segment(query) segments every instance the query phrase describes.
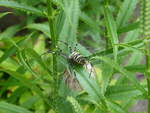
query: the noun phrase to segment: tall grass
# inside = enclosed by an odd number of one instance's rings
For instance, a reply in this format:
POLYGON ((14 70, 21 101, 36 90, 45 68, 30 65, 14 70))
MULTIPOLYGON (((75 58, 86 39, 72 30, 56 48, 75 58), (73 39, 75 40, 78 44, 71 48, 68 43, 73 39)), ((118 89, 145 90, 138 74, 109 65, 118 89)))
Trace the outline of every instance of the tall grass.
POLYGON ((2 19, 8 15, 13 15, 23 18, 19 24, 6 27, 0 31, 0 108, 0 112, 5 113, 11 112, 12 113, 90 113, 120 113, 137 112, 133 107, 137 101, 144 100, 148 101, 148 109, 139 112, 146 112, 150 113, 150 101, 149 96, 150 92, 149 65, 150 60, 149 55, 149 44, 150 40, 149 35, 149 1, 145 0, 141 1, 133 0, 119 0, 113 1, 109 0, 105 1, 99 0, 34 0, 29 1, 27 0, 22 1, 20 0, 8 1, 0 0, 0 6, 11 8, 14 11, 11 11, 0 13, 0 18, 2 19), (68 45, 73 49, 77 46, 77 51, 87 58, 87 59, 93 66, 96 72, 95 79, 88 77, 90 76, 87 70, 81 66, 68 64, 67 57, 71 54, 68 45), (65 81, 64 76, 66 76, 68 71, 74 74, 76 79, 82 88, 82 90, 76 90, 69 88, 65 81), (135 16, 138 8, 141 3, 141 16, 135 16), (49 53, 43 55, 47 50, 49 53), (60 43, 62 42, 60 41, 68 43, 66 44, 60 43), (60 48, 62 50, 59 55, 60 48))

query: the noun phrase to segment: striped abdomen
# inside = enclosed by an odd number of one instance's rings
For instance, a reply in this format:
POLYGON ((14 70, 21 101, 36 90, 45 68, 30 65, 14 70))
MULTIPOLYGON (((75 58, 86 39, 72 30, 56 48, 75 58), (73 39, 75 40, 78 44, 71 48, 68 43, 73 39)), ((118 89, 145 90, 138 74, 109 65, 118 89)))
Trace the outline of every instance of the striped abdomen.
POLYGON ((74 53, 73 51, 69 57, 69 59, 76 63, 83 65, 86 63, 86 59, 80 54, 78 52, 74 51, 74 53))

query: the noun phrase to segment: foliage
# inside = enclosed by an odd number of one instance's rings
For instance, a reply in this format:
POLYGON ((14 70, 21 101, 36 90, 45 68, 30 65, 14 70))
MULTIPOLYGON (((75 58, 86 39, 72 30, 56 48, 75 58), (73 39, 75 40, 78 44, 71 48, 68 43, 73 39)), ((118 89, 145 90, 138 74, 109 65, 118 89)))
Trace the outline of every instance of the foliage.
POLYGON ((23 17, 23 21, 18 24, 13 25, 1 30, 0 35, 0 112, 3 113, 70 113, 127 113, 136 100, 145 100, 147 99, 150 104, 149 96, 150 92, 149 71, 149 67, 150 63, 148 45, 150 40, 148 28, 149 28, 149 14, 149 1, 145 0, 141 2, 141 19, 135 17, 136 8, 139 4, 138 0, 29 0, 0 0, 0 6, 11 8, 12 11, 0 13, 0 18, 2 19, 12 14, 18 17, 23 17), (90 73, 82 66, 76 65, 70 65, 65 57, 70 55, 69 49, 66 45, 71 46, 73 50, 76 47, 79 52, 92 64, 96 72, 96 76, 95 79, 89 77, 90 73), (70 88, 66 85, 63 77, 68 69, 69 73, 74 73, 76 78, 83 90, 75 90, 70 88), (138 78, 138 74, 147 76, 140 79, 138 78), (61 47, 63 54, 59 54, 58 52, 61 47), (140 27, 141 29, 143 35, 140 35, 140 27), (49 50, 49 53, 44 53, 49 50), (145 64, 143 60, 147 61, 145 64))

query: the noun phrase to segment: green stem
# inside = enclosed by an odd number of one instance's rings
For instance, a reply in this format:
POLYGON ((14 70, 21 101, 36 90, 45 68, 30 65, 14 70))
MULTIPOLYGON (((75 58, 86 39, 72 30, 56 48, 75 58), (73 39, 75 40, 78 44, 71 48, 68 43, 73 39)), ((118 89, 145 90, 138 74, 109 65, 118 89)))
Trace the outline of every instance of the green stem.
MULTIPOLYGON (((47 14, 49 25, 50 31, 51 37, 50 37, 52 41, 52 45, 51 49, 52 51, 56 51, 56 35, 54 26, 55 26, 54 22, 53 11, 52 4, 52 0, 47 0, 47 10, 48 16, 47 14)), ((58 80, 57 71, 57 54, 52 54, 53 64, 53 75, 55 84, 54 82, 55 85, 54 90, 54 92, 52 93, 57 94, 57 84, 58 80)))
MULTIPOLYGON (((148 91, 148 97, 150 96, 150 79, 147 79, 148 91)), ((150 113, 150 98, 148 98, 148 108, 148 113, 150 113)))
POLYGON ((150 54, 149 50, 150 51, 147 47, 147 52, 148 50, 147 54, 148 53, 146 56, 146 65, 147 75, 147 79, 148 93, 148 98, 149 96, 148 101, 148 113, 150 113, 150 96, 149 98, 150 94, 150 59, 149 52, 150 54))
MULTIPOLYGON (((150 55, 149 57, 150 53, 149 46, 149 42, 145 41, 145 48, 146 52, 145 50, 146 64, 146 71, 145 76, 147 77, 147 81, 148 93, 148 112, 146 113, 150 113, 150 97, 149 99, 150 93, 150 55)), ((146 40, 146 39, 145 38, 145 40, 146 40)))
MULTIPOLYGON (((51 0, 47 0, 47 4, 48 14, 48 18, 50 31, 52 42, 52 49, 51 47, 52 51, 55 51, 56 49, 56 38, 54 26, 54 22, 53 18, 54 20, 52 9, 52 1, 51 0)), ((55 54, 53 54, 53 73, 55 77, 57 74, 57 66, 56 63, 57 65, 57 60, 56 59, 57 55, 55 54)))
POLYGON ((141 20, 140 18, 141 22, 141 25, 142 35, 144 38, 145 52, 146 64, 146 68, 145 75, 147 79, 148 95, 147 93, 148 97, 147 95, 148 99, 147 97, 148 101, 148 108, 147 113, 150 113, 150 51, 149 47, 150 45, 148 41, 148 39, 150 36, 149 28, 150 26, 150 20, 149 22, 150 18, 149 14, 150 12, 150 1, 148 0, 140 0, 141 8, 141 20))
MULTIPOLYGON (((53 78, 53 84, 54 86, 51 93, 51 100, 52 98, 51 104, 53 105, 53 109, 54 109, 56 113, 57 111, 57 105, 58 89, 58 81, 57 66, 57 52, 56 54, 52 54, 52 58, 53 62, 52 61, 53 65, 52 63, 53 76, 52 74, 53 78)), ((50 49, 55 52, 57 48, 56 47, 56 38, 55 27, 54 18, 52 4, 52 0, 47 0, 47 16, 49 24, 50 34, 51 37, 50 37, 52 41, 52 44, 50 49)))

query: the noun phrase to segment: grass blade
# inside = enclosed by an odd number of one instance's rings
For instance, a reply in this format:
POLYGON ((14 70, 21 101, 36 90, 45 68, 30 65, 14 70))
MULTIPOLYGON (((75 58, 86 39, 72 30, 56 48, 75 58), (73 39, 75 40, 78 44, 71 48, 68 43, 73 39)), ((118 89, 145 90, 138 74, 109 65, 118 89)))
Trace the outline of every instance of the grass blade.
POLYGON ((106 91, 110 81, 113 74, 113 70, 111 66, 110 68, 110 66, 106 64, 102 64, 102 79, 103 77, 102 84, 102 91, 104 95, 106 91), (109 71, 108 72, 108 70, 109 70, 109 71))
POLYGON ((138 0, 125 0, 121 7, 121 9, 119 13, 118 12, 117 21, 117 27, 119 28, 124 27, 126 23, 127 23, 133 12, 136 6, 138 0))
POLYGON ((106 21, 106 25, 109 35, 108 33, 109 37, 110 42, 111 40, 111 45, 113 48, 114 60, 117 61, 118 48, 119 47, 113 44, 118 44, 119 43, 118 38, 117 29, 116 28, 116 24, 110 11, 107 5, 105 8, 104 6, 104 13, 106 21))
POLYGON ((2 32, 0 36, 0 40, 6 40, 12 38, 16 33, 17 32, 20 30, 20 25, 16 25, 9 27, 4 31, 2 32))
POLYGON ((40 16, 44 16, 44 13, 40 10, 33 7, 21 4, 18 3, 14 1, 0 1, 0 6, 3 6, 13 8, 24 12, 34 14, 40 16))
POLYGON ((12 12, 3 12, 5 13, 0 13, 0 18, 1 18, 11 13, 12 12))
POLYGON ((115 100, 115 101, 118 100, 116 101, 126 100, 128 97, 128 99, 132 99, 137 96, 138 96, 143 94, 138 90, 136 89, 134 85, 124 85, 120 84, 120 85, 109 86, 107 89, 107 91, 105 95, 108 99, 115 100))
POLYGON ((118 34, 125 33, 123 32, 128 32, 133 30, 139 28, 140 24, 140 22, 134 22, 136 23, 132 23, 120 28, 117 30, 118 34))
POLYGON ((6 112, 17 113, 32 113, 32 112, 22 107, 14 105, 15 104, 11 104, 3 101, 1 102, 0 103, 0 109, 3 110, 8 111, 6 112))
POLYGON ((98 103, 99 103, 99 102, 102 98, 102 96, 101 91, 99 86, 95 80, 95 79, 88 77, 90 76, 88 72, 84 71, 86 70, 82 68, 84 67, 78 67, 75 69, 76 77, 78 80, 83 89, 85 89, 85 91, 87 91, 90 96, 98 103))
POLYGON ((123 109, 120 105, 111 101, 107 101, 109 100, 106 101, 108 106, 109 106, 110 110, 112 110, 116 113, 129 113, 123 109))
POLYGON ((0 68, 0 71, 7 73, 13 77, 18 80, 25 86, 33 91, 35 91, 37 95, 38 94, 47 104, 49 104, 49 100, 48 102, 47 98, 45 98, 42 92, 39 87, 38 87, 31 81, 30 81, 24 77, 19 74, 21 73, 17 73, 17 72, 6 69, 0 68))
POLYGON ((92 59, 99 59, 103 61, 109 65, 113 68, 115 69, 123 75, 127 77, 135 86, 135 87, 139 90, 144 94, 145 94, 146 96, 147 92, 140 84, 132 73, 119 66, 118 64, 108 58, 104 57, 96 57, 92 59))
MULTIPOLYGON (((14 45, 8 49, 0 58, 0 63, 1 63, 9 57, 14 54, 15 54, 18 48, 14 45)), ((17 42, 17 45, 20 46, 26 41, 25 38, 17 42)))
POLYGON ((78 24, 80 14, 79 1, 80 0, 73 0, 67 1, 69 0, 63 2, 65 3, 63 5, 64 9, 64 14, 66 15, 66 19, 65 17, 63 28, 60 34, 60 38, 62 37, 66 38, 64 39, 68 41, 65 41, 69 43, 69 45, 73 45, 73 47, 75 43, 73 43, 77 41, 76 40, 77 35, 76 37, 78 24))
POLYGON ((41 58, 34 50, 30 48, 26 48, 25 50, 26 54, 32 58, 41 65, 42 68, 44 69, 48 72, 49 72, 50 75, 52 75, 52 73, 48 67, 47 69, 47 67, 44 63, 41 58))
POLYGON ((43 24, 39 23, 41 24, 37 23, 32 23, 34 24, 30 24, 25 27, 27 28, 37 30, 42 32, 49 37, 50 37, 50 33, 49 26, 47 24, 43 24))

